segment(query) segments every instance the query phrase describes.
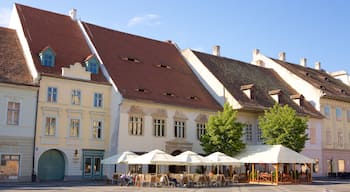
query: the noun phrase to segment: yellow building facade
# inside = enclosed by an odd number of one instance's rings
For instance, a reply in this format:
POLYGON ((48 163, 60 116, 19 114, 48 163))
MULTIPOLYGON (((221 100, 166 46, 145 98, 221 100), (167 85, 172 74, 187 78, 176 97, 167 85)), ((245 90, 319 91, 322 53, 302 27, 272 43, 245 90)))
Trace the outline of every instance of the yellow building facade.
MULTIPOLYGON (((75 178, 103 178, 103 169, 100 162, 109 151, 110 137, 110 96, 111 86, 106 83, 96 82, 66 77, 61 77, 49 75, 42 75, 40 81, 40 85, 37 118, 37 125, 35 147, 35 170, 38 176, 39 180, 55 180, 75 178), (52 161, 56 162, 53 165, 52 161)), ((78 63, 73 66, 81 68, 79 73, 89 73, 78 63)), ((78 73, 75 77, 79 77, 78 73)))

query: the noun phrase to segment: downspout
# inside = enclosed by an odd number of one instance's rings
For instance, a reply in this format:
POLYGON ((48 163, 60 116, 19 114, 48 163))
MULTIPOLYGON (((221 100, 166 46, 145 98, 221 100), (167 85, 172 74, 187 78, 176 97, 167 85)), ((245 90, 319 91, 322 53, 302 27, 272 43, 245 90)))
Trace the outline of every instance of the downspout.
POLYGON ((36 182, 37 179, 36 178, 37 176, 34 169, 35 167, 35 156, 36 140, 37 124, 37 115, 38 111, 39 95, 40 85, 41 75, 38 79, 38 83, 39 87, 36 94, 36 106, 35 115, 34 130, 34 134, 33 147, 32 164, 32 172, 31 179, 32 177, 32 182, 36 182))

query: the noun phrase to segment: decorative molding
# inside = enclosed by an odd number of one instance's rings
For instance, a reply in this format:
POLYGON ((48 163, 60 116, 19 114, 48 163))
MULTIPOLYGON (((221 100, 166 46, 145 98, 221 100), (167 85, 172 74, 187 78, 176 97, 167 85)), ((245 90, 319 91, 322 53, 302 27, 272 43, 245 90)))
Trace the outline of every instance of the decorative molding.
POLYGON ((168 117, 167 112, 165 109, 158 109, 153 113, 150 115, 154 118, 164 118, 164 119, 168 117))
POLYGON ((178 111, 176 111, 173 117, 175 120, 188 120, 187 116, 183 113, 178 111))
POLYGON ((145 114, 141 107, 137 106, 131 106, 129 112, 128 111, 129 115, 137 115, 144 116, 145 114))

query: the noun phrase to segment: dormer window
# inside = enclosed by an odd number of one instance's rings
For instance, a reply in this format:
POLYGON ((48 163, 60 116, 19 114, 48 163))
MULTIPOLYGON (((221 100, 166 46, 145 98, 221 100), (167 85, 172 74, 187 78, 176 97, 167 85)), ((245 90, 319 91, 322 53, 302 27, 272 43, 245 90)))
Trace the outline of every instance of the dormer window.
POLYGON ((163 93, 163 95, 173 97, 176 95, 170 92, 165 92, 167 93, 163 93))
POLYGON ((171 67, 167 65, 162 64, 158 64, 160 65, 157 65, 157 67, 162 68, 171 69, 171 67))
POLYGON ((303 105, 302 104, 302 100, 303 102, 304 96, 301 94, 294 94, 296 95, 291 95, 290 98, 299 106, 303 105))
POLYGON ((90 55, 85 61, 86 67, 86 71, 88 71, 92 73, 93 74, 98 74, 99 68, 100 63, 95 55, 90 55))
POLYGON ((41 62, 41 65, 49 67, 54 67, 55 63, 55 53, 51 47, 47 47, 43 49, 39 54, 41 62))
POLYGON ((277 90, 272 90, 267 93, 275 100, 275 102, 280 103, 280 99, 281 91, 280 89, 275 89, 277 90))
POLYGON ((135 62, 136 63, 140 63, 141 61, 135 58, 127 57, 123 57, 122 59, 126 61, 135 62))
POLYGON ((254 86, 254 84, 246 84, 248 85, 243 85, 242 84, 241 89, 246 96, 250 99, 253 99, 252 90, 254 86))
POLYGON ((189 97, 188 98, 188 99, 193 100, 198 100, 200 99, 196 96, 191 96, 189 97))

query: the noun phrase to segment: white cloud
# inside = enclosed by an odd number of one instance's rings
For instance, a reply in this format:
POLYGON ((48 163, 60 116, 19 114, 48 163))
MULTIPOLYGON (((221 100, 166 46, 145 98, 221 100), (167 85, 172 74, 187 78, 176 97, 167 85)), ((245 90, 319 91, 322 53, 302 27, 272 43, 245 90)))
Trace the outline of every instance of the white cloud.
POLYGON ((3 26, 8 27, 9 25, 11 14, 11 9, 4 8, 0 8, 0 26, 3 26))
POLYGON ((147 15, 132 17, 134 18, 130 19, 127 25, 128 27, 132 27, 137 25, 141 25, 150 26, 158 25, 162 22, 159 21, 160 17, 159 15, 153 14, 145 14, 147 15))

